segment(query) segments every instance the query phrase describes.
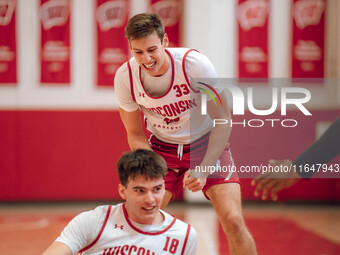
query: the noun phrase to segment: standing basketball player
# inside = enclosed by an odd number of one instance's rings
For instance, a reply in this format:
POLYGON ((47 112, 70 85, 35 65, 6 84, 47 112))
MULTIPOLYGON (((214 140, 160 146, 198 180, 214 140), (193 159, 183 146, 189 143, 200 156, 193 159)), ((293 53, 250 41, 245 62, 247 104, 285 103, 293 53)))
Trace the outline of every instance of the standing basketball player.
POLYGON ((211 99, 207 104, 207 115, 201 114, 198 102, 200 98, 196 84, 189 83, 189 78, 217 78, 216 71, 208 58, 196 51, 184 48, 167 48, 169 40, 165 33, 162 21, 156 14, 143 13, 134 16, 129 21, 125 31, 134 57, 124 64, 117 70, 114 82, 115 90, 119 102, 121 118, 127 132, 127 138, 131 150, 142 148, 152 150, 160 154, 167 162, 168 172, 165 178, 165 186, 166 190, 162 205, 163 209, 169 201, 173 199, 179 187, 183 186, 194 192, 202 190, 205 196, 211 200, 228 239, 231 254, 257 254, 254 241, 247 229, 242 216, 240 188, 238 177, 232 179, 229 175, 223 178, 206 178, 212 176, 203 171, 198 175, 194 175, 194 171, 187 171, 195 165, 197 169, 202 169, 219 164, 225 166, 229 166, 233 164, 228 145, 228 140, 231 130, 230 125, 219 125, 213 128, 212 119, 231 119, 225 95, 222 90, 217 90, 218 96, 223 107, 216 107, 211 99), (144 134, 140 109, 146 118, 147 128, 152 134, 149 142, 144 134))
POLYGON ((167 171, 167 165, 163 158, 156 153, 149 150, 140 149, 133 152, 125 153, 119 160, 117 164, 118 174, 120 179, 119 192, 125 203, 112 206, 100 206, 93 210, 82 213, 77 216, 69 223, 56 240, 42 255, 72 255, 79 251, 79 254, 107 255, 120 254, 173 254, 178 255, 182 254, 191 255, 197 254, 197 235, 195 230, 189 225, 179 220, 159 209, 165 192, 164 183, 164 177, 167 171))

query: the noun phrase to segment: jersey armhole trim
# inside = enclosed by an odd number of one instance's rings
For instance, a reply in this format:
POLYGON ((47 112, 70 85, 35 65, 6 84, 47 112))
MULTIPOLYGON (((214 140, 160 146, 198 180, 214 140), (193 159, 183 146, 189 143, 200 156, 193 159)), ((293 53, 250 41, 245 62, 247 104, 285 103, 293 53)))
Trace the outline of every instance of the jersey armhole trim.
POLYGON ((181 255, 184 255, 184 253, 188 239, 190 231, 191 226, 188 224, 188 226, 184 242, 183 247, 181 253, 181 255))
POLYGON ((128 60, 127 63, 129 75, 130 84, 130 88, 133 101, 137 102, 136 101, 134 93, 133 84, 132 72, 130 62, 130 60, 128 60))
POLYGON ((185 66, 185 61, 187 56, 190 52, 194 51, 198 52, 198 51, 194 49, 191 49, 189 50, 185 53, 183 57, 182 64, 183 73, 185 77, 187 83, 193 91, 193 92, 198 93, 200 92, 196 90, 195 90, 191 85, 189 81, 188 77, 186 73, 185 66))
POLYGON ((99 239, 102 234, 107 222, 111 211, 112 205, 109 205, 108 209, 107 210, 106 216, 101 229, 95 240, 89 245, 79 251, 79 255, 80 254, 85 251, 92 247, 99 239))

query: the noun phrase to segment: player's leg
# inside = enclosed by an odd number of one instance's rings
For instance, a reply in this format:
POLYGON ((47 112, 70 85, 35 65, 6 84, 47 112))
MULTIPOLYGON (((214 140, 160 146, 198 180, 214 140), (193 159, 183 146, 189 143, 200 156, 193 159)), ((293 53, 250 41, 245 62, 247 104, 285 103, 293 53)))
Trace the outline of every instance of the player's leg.
POLYGON ((257 254, 256 251, 255 243, 251 235, 247 229, 243 218, 241 204, 241 198, 240 185, 237 183, 224 183, 211 186, 207 189, 206 194, 211 201, 216 212, 218 216, 219 220, 228 239, 230 250, 230 255, 250 255, 257 254))
POLYGON ((168 191, 170 190, 165 190, 165 194, 163 198, 163 200, 161 205, 161 209, 164 210, 167 205, 170 201, 173 195, 172 192, 168 191))
MULTIPOLYGON (((166 189, 161 206, 161 209, 165 209, 166 205, 174 198, 176 193, 182 182, 184 174, 177 169, 176 161, 178 163, 177 153, 178 149, 178 145, 165 143, 160 140, 155 137, 157 136, 151 135, 149 141, 153 151, 157 153, 164 158, 168 166, 172 166, 168 170, 168 172, 164 179, 165 183, 165 189, 166 189)), ((185 171, 183 168, 181 171, 185 171)))
POLYGON ((165 194, 161 205, 161 209, 164 209, 169 202, 173 199, 174 199, 177 191, 181 186, 183 181, 184 174, 187 169, 182 168, 184 169, 168 169, 168 171, 164 179, 165 187, 165 194))

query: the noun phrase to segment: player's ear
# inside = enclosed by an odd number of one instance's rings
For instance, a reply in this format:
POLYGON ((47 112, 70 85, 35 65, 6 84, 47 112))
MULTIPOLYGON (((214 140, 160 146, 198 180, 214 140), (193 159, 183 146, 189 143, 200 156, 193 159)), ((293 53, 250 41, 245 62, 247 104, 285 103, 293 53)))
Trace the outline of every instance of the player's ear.
POLYGON ((126 200, 126 187, 124 185, 120 184, 118 186, 118 191, 120 195, 123 200, 126 200))
POLYGON ((169 39, 167 34, 165 32, 163 39, 163 44, 165 48, 169 46, 169 39))

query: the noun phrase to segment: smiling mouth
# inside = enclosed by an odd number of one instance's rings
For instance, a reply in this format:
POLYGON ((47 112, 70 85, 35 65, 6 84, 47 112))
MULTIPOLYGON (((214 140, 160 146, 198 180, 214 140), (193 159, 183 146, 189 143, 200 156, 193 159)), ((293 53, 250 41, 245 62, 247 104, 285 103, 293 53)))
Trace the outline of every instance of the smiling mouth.
POLYGON ((151 69, 156 65, 156 61, 154 62, 153 63, 149 65, 143 64, 143 66, 147 69, 151 69))
POLYGON ((149 206, 151 207, 143 207, 141 208, 147 212, 151 212, 157 207, 153 206, 149 206))

